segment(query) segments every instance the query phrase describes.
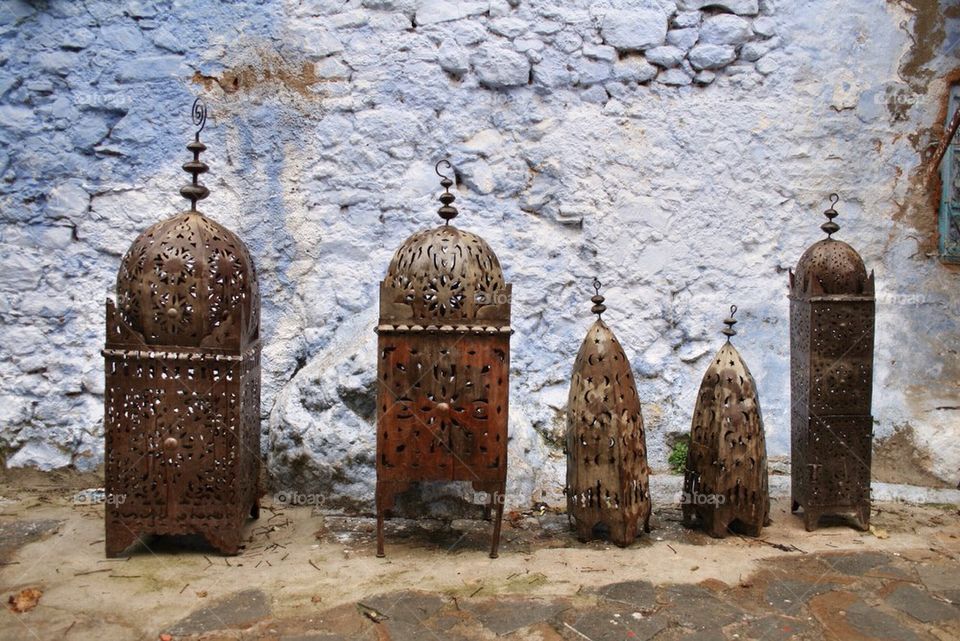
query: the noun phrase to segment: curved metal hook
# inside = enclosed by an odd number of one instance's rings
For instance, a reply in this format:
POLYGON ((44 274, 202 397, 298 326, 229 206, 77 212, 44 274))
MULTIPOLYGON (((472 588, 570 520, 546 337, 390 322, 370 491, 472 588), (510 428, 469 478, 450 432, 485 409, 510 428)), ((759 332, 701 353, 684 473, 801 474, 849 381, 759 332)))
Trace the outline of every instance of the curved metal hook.
POLYGON ((730 306, 730 314, 731 318, 734 316, 738 309, 738 308, 735 304, 730 306))
POLYGON ((601 281, 599 281, 598 277, 595 276, 593 280, 593 286, 595 290, 597 295, 599 295, 600 287, 601 289, 602 285, 601 281))
POLYGON ((207 106, 202 102, 200 97, 197 97, 194 102, 191 108, 191 114, 193 125, 199 127, 195 133, 198 138, 205 126, 207 118, 207 106))
POLYGON ((445 159, 441 159, 435 166, 435 171, 437 175, 446 180, 452 180, 448 176, 444 174, 439 171, 441 164, 445 164, 447 168, 452 168, 451 163, 445 159))
POLYGON ((831 207, 835 206, 839 201, 839 196, 835 193, 831 193, 828 197, 828 198, 831 202, 831 207))

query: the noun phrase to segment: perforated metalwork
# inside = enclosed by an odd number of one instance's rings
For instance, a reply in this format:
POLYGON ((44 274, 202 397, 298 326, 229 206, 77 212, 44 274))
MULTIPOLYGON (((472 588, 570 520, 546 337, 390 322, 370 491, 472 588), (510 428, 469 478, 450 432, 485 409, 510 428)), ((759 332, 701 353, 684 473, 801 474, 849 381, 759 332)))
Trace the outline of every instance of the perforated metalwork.
POLYGON ((791 350, 791 442, 793 511, 802 508, 807 530, 815 529, 822 514, 851 514, 862 529, 869 528, 872 431, 871 407, 875 318, 874 275, 866 273, 862 260, 850 246, 827 238, 807 250, 790 276, 791 350))
MULTIPOLYGON (((728 340, 711 361, 701 383, 693 416, 685 475, 682 507, 685 525, 692 526, 698 519, 710 536, 721 537, 732 531, 757 536, 769 520, 769 497, 764 425, 755 381, 736 348, 728 340)), ((732 326, 732 316, 727 322, 732 326)))
MULTIPOLYGON (((256 272, 246 247, 235 235, 193 209, 151 227, 137 238, 123 259, 117 281, 117 305, 107 300, 105 360, 105 486, 110 500, 106 506, 106 556, 118 556, 142 534, 200 534, 224 553, 235 554, 240 550, 242 525, 248 516, 257 516, 259 495, 260 378, 259 303, 256 272)), ((198 157, 204 147, 198 135, 188 146, 195 158, 183 166, 194 178, 182 191, 193 206, 208 193, 196 178, 207 169, 198 157)))
MULTIPOLYGON (((645 437, 640 401, 627 357, 610 328, 599 317, 589 329, 575 360, 568 399, 566 444, 567 466, 566 494, 568 515, 574 520, 578 538, 584 542, 604 533, 616 545, 625 546, 636 540, 641 527, 648 533, 651 507, 645 437)), ((598 294, 594 299, 594 313, 603 314, 603 297, 598 294)))
POLYGON ((457 214, 449 178, 443 177, 440 215, 448 224, 412 235, 398 249, 381 284, 378 355, 377 478, 378 556, 384 556, 384 519, 395 503, 395 496, 418 481, 462 481, 489 495, 488 515, 495 509, 491 557, 497 557, 506 481, 509 390, 510 285, 506 283, 497 257, 480 237, 448 225, 457 214))

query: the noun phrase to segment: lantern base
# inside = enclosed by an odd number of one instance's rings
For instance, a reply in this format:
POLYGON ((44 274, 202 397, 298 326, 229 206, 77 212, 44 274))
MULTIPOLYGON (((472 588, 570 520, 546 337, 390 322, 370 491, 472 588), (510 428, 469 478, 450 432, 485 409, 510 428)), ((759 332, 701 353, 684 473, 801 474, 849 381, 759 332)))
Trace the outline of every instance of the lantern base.
MULTIPOLYGON (((203 537, 209 545, 226 556, 237 556, 240 552, 243 526, 246 519, 242 518, 238 524, 216 523, 206 527, 189 527, 156 525, 148 528, 135 523, 129 524, 121 519, 108 519, 105 528, 105 557, 110 558, 122 557, 124 552, 140 539, 141 535, 149 534, 168 535, 184 535, 197 534, 203 537)), ((258 498, 250 508, 249 517, 255 520, 259 519, 260 507, 258 498)))
POLYGON ((605 539, 622 548, 631 545, 641 534, 641 519, 642 521, 642 532, 647 533, 651 532, 649 511, 645 517, 638 517, 634 519, 612 518, 598 518, 593 515, 589 516, 585 515, 578 516, 572 512, 568 505, 568 514, 572 520, 571 525, 574 530, 579 541, 583 543, 598 539, 605 539))
MULTIPOLYGON (((493 520, 493 527, 491 547, 489 556, 492 560, 498 558, 498 551, 506 492, 505 487, 507 479, 502 479, 492 482, 472 482, 473 489, 487 493, 490 497, 489 501, 484 508, 484 520, 493 520)), ((412 483, 408 481, 378 481, 376 488, 377 538, 377 558, 385 558, 384 543, 384 524, 389 512, 394 508, 396 495, 401 494, 409 489, 412 483)))
POLYGON ((734 533, 752 537, 759 537, 763 527, 768 526, 772 523, 769 517, 769 503, 765 509, 749 516, 743 516, 744 509, 743 505, 738 509, 726 509, 720 508, 699 510, 690 505, 683 505, 683 526, 692 529, 697 528, 702 529, 713 538, 724 538, 730 533, 734 533))
POLYGON ((819 528, 819 522, 823 516, 845 516, 851 518, 856 528, 862 531, 870 531, 870 504, 821 506, 806 506, 800 501, 792 500, 791 511, 795 513, 802 509, 802 517, 806 531, 813 531, 819 528))

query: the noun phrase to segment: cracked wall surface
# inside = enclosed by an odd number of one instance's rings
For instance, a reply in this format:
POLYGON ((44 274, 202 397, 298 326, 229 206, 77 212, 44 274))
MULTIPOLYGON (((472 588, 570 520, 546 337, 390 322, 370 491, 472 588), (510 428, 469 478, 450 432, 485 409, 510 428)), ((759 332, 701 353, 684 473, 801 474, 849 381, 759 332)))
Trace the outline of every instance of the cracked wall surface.
POLYGON ((561 435, 572 360, 588 326, 592 276, 604 280, 609 320, 633 364, 642 401, 652 468, 666 470, 667 444, 688 429, 696 391, 729 304, 739 305, 738 347, 757 379, 772 458, 789 454, 787 274, 806 246, 819 239, 827 193, 840 193, 840 237, 854 245, 877 275, 876 432, 887 462, 909 449, 918 482, 957 484, 960 450, 955 434, 960 379, 958 271, 937 261, 932 188, 921 182, 920 157, 942 129, 945 81, 959 66, 960 10, 943 1, 619 0, 553 3, 536 0, 329 0, 245 3, 93 2, 5 3, 0 9, 0 397, 0 453, 8 466, 95 468, 102 461, 103 299, 111 293, 120 257, 140 231, 184 207, 178 191, 190 135, 189 104, 199 94, 209 103, 206 213, 242 236, 258 265, 263 301, 263 446, 272 487, 324 493, 332 504, 370 506, 373 483, 376 289, 394 250, 411 232, 437 223, 435 161, 447 156, 456 167, 460 227, 482 234, 498 254, 514 293, 510 468, 511 502, 559 501, 565 463, 561 435))

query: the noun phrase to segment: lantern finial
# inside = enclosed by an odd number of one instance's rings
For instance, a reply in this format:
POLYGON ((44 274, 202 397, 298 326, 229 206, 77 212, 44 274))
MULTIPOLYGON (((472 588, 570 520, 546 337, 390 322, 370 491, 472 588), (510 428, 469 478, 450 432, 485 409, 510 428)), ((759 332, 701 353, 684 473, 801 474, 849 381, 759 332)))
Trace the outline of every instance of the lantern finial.
POLYGON ((598 320, 602 320, 602 313, 606 310, 606 306, 603 303, 605 299, 599 292, 602 284, 597 277, 594 277, 593 282, 593 286, 595 290, 595 295, 591 299, 593 306, 591 309, 592 313, 597 314, 598 320))
POLYGON ((450 188, 455 183, 452 179, 439 171, 440 165, 445 164, 448 168, 452 167, 448 160, 443 159, 438 162, 435 167, 435 171, 441 178, 441 186, 445 189, 444 193, 440 195, 439 199, 442 205, 438 210, 439 215, 444 219, 446 224, 458 215, 458 209, 452 205, 456 197, 450 192, 450 188))
POLYGON ((733 317, 738 309, 736 305, 731 305, 730 310, 730 316, 723 321, 726 326, 721 332, 728 337, 728 340, 737 334, 736 330, 732 327, 738 322, 733 317))
POLYGON ((828 222, 821 225, 821 229, 826 232, 829 238, 840 229, 839 225, 832 220, 838 216, 838 212, 833 208, 839 200, 839 196, 835 193, 831 193, 829 197, 831 204, 830 208, 825 211, 824 215, 828 218, 828 222))
POLYGON ((208 171, 209 167, 200 160, 200 154, 207 148, 200 140, 200 134, 205 126, 207 115, 206 105, 198 98, 194 101, 191 111, 193 125, 198 126, 194 140, 187 144, 187 149, 194 154, 194 159, 183 164, 182 168, 192 175, 192 182, 180 189, 180 194, 191 201, 191 211, 196 211, 196 202, 205 198, 209 195, 209 190, 198 181, 199 175, 208 171))

